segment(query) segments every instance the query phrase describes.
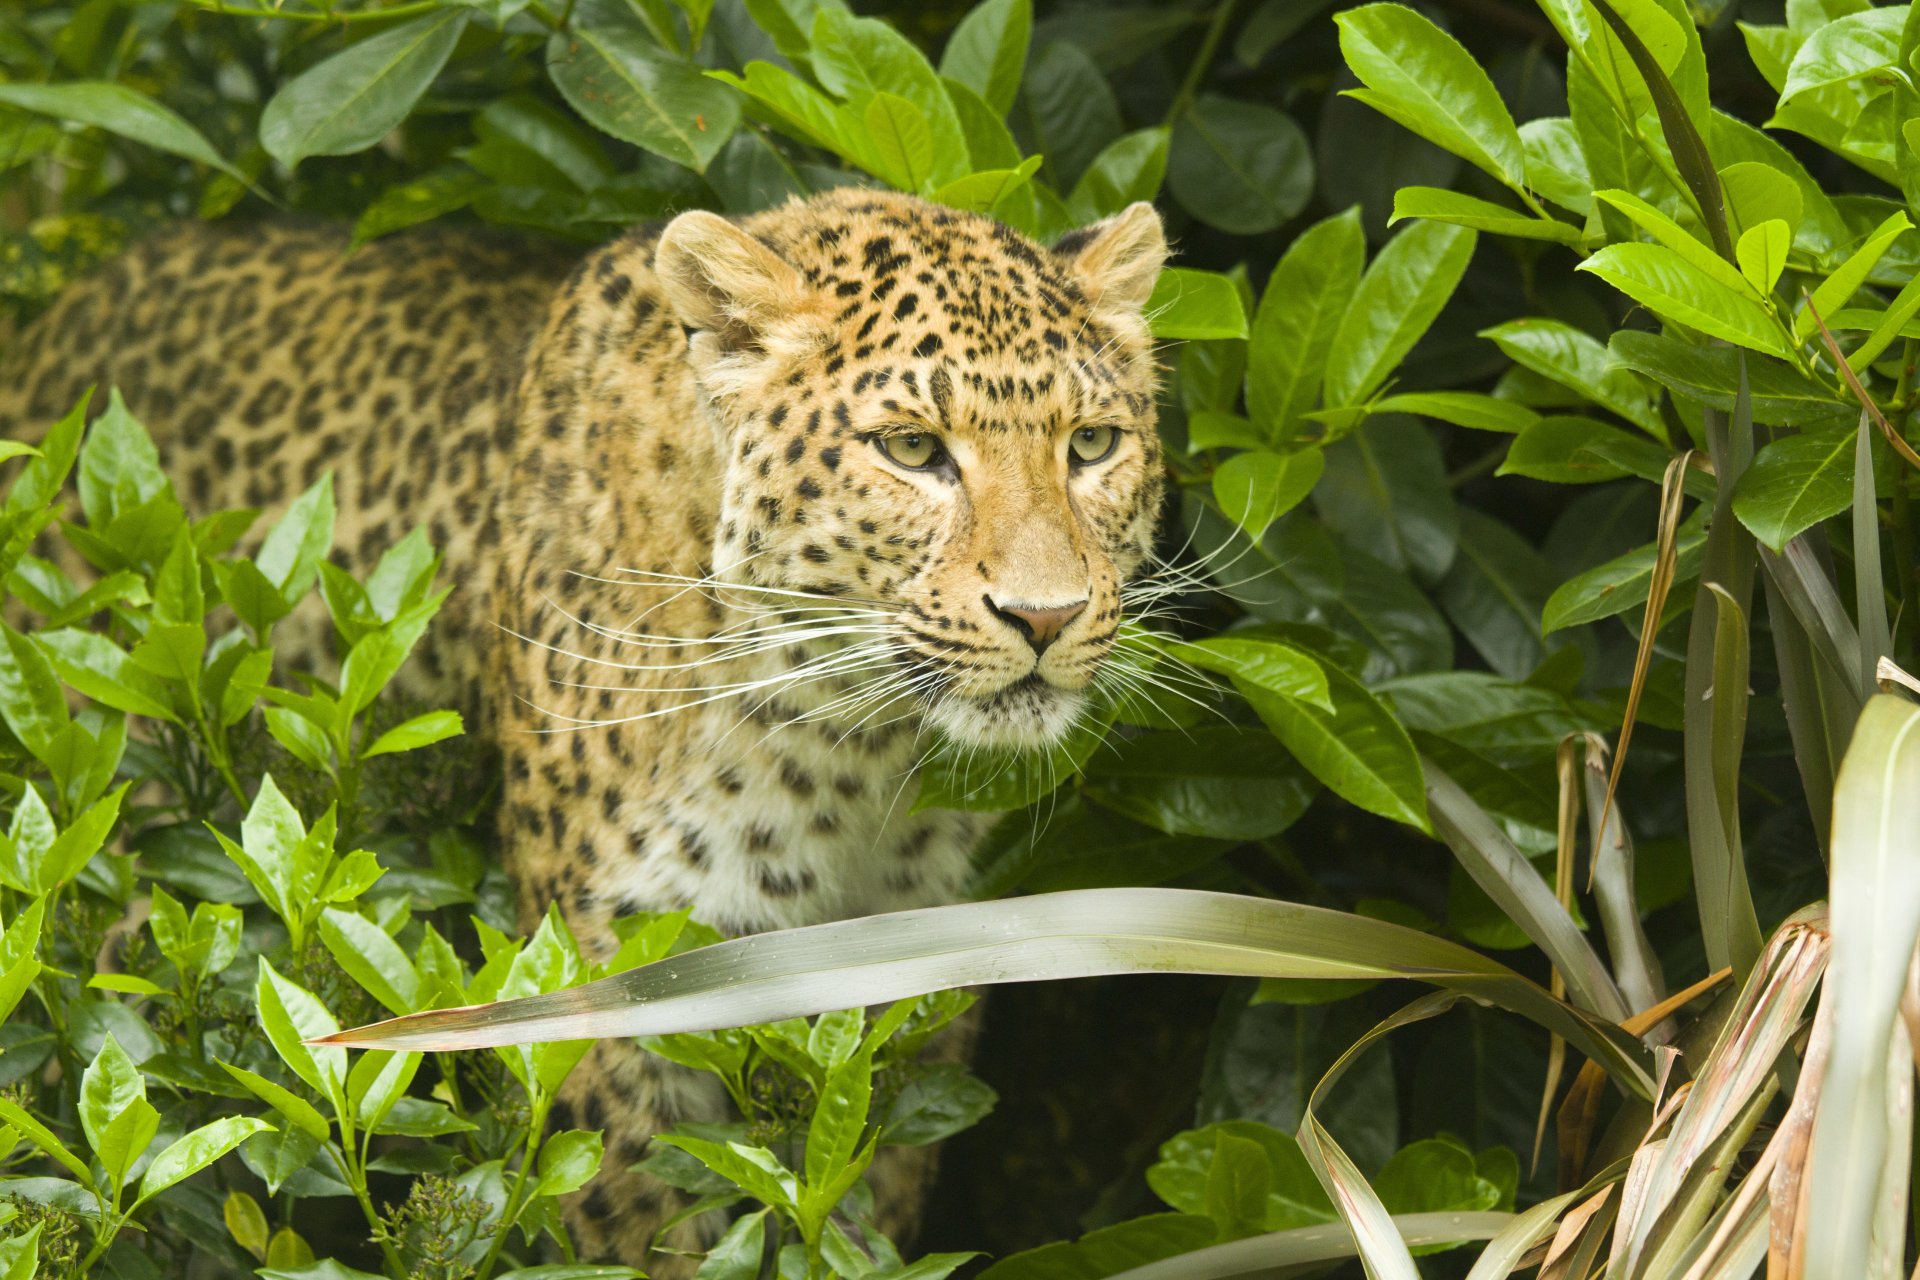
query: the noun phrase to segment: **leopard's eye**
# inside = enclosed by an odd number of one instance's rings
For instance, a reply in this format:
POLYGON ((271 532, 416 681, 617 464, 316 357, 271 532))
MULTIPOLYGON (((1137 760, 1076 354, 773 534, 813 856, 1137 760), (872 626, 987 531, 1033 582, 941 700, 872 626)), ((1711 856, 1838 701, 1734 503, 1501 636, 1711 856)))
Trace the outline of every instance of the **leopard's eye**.
POLYGON ((913 470, 928 470, 945 459, 945 450, 938 437, 928 433, 914 432, 876 438, 875 444, 888 460, 903 468, 913 470))
POLYGON ((1080 466, 1099 462, 1112 453, 1119 440, 1120 432, 1111 426, 1091 426, 1077 429, 1070 438, 1070 452, 1072 460, 1080 466))

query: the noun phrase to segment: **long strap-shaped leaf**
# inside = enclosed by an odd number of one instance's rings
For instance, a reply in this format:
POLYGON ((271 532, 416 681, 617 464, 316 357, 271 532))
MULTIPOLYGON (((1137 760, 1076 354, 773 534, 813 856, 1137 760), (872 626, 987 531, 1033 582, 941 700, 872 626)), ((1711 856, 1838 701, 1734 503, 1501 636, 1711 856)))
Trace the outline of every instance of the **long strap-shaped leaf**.
POLYGON ((720 1029, 873 1004, 961 986, 1144 972, 1179 972, 1282 978, 1412 978, 1504 1007, 1530 1018, 1603 1064, 1622 1086, 1644 1096, 1652 1091, 1643 1051, 1625 1032, 1576 1010, 1513 970, 1457 944, 1387 922, 1289 902, 1191 890, 1117 888, 1075 891, 887 914, 731 940, 575 988, 495 1004, 419 1013, 323 1038, 325 1043, 371 1048, 447 1051, 566 1039, 622 1037, 720 1029))
POLYGON ((1889 1141, 1887 1105, 1889 1041, 1920 930, 1920 726, 1920 706, 1883 693, 1868 699, 1840 769, 1833 814, 1831 909, 1832 967, 1827 998, 1834 1002, 1832 1050, 1813 1128, 1806 1174, 1805 1258, 1808 1276, 1869 1276, 1869 1243, 1889 1141))
MULTIPOLYGON (((1139 1266, 1113 1276, 1110 1280, 1249 1280, 1320 1273, 1330 1263, 1355 1257, 1354 1239, 1343 1222, 1328 1222, 1227 1242, 1139 1266)), ((1517 1219, 1513 1213, 1486 1211, 1437 1211, 1392 1216, 1391 1223, 1410 1248, 1491 1239, 1511 1229, 1517 1219)))

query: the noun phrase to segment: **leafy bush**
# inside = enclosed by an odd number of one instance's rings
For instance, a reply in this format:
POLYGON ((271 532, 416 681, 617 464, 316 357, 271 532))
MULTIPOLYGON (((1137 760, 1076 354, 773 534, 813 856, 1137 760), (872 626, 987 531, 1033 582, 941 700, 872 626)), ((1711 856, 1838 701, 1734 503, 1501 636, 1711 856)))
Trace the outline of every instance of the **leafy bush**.
MULTIPOLYGON (((1075 890, 1115 969, 1181 966, 1243 975, 1216 1021, 1196 1128, 1169 1137, 1145 1181, 1174 1213, 1128 1218, 1140 1178, 1116 1181, 1085 1238, 995 1262, 996 1280, 1090 1277, 1261 1233, 1273 1265, 1336 1260, 1314 1222, 1337 1216, 1373 1275, 1414 1274, 1392 1219, 1424 1246, 1494 1236, 1476 1274, 1506 1274, 1559 1221, 1576 1256, 1638 1275, 1750 1259, 1771 1230, 1828 1275, 1901 1274, 1911 1113, 1897 994, 1919 931, 1897 833, 1914 830, 1910 704, 1915 645, 1914 370, 1920 359, 1920 172, 1910 13, 1838 0, 1682 5, 1676 0, 1552 0, 1521 6, 1316 5, 891 7, 885 21, 806 1, 228 6, 212 1, 132 9, 38 6, 9 28, 7 296, 27 315, 71 273, 163 215, 248 216, 274 206, 353 219, 358 241, 460 215, 585 242, 684 206, 746 211, 843 181, 878 181, 996 216, 1043 238, 1160 192, 1184 252, 1151 304, 1171 374, 1161 414, 1181 506, 1163 565, 1137 590, 1135 618, 1179 632, 1129 636, 1126 689, 1048 757, 929 761, 919 803, 1012 811, 979 852, 976 896, 1075 890), (1168 884, 1333 906, 1230 962, 1187 937, 1101 934, 1141 887, 1168 884), (1455 1005, 1456 989, 1395 1012, 1384 976, 1456 980, 1556 1033, 1552 1041, 1478 1009, 1352 1055, 1455 1005), (1677 1045, 1689 1101, 1653 1107, 1645 1045, 1677 1045), (1445 946, 1508 952, 1520 974, 1445 946), (1804 1025, 1830 946, 1842 960, 1804 1025), (1593 1060, 1568 1085, 1567 1044, 1593 1060)), ((98 1157, 83 1077, 130 1097, 142 1078, 180 1100, 160 1136, 209 1120, 234 1078, 172 1064, 205 1042, 303 1097, 321 1133, 269 1108, 213 1176, 299 1130, 324 1147, 404 1265, 554 1228, 541 1152, 577 1173, 591 1139, 540 1136, 541 1049, 433 1061, 455 1096, 377 1085, 480 1128, 419 1139, 456 1163, 413 1170, 414 1209, 368 1207, 370 1066, 312 1079, 253 1037, 214 959, 278 954, 300 1031, 585 981, 557 919, 517 944, 471 837, 479 809, 393 776, 411 748, 454 726, 445 714, 372 700, 432 612, 430 553, 410 542, 379 589, 330 571, 297 532, 239 559, 240 521, 184 523, 150 471, 121 486, 138 435, 113 411, 69 541, 102 572, 87 592, 30 558, 6 580, 36 629, 10 633, 6 712, 32 792, 16 786, 2 991, 20 1001, 0 1075, 51 1080, 41 1114, 98 1157), (259 654, 316 577, 345 651, 340 684, 289 693, 259 654), (403 948, 398 978, 341 960, 328 930, 467 941, 464 906, 478 911, 471 978, 448 943, 403 948), (150 883, 197 905, 153 895, 153 947, 92 988, 102 939, 150 883), (237 620, 211 639, 202 618, 216 597, 237 620), (513 1098, 512 1122, 461 1104, 513 1098), (69 716, 60 681, 95 705, 69 716)), ((863 1099, 871 1065, 913 1076, 881 1029, 900 1013, 657 1043, 729 1080, 748 1127, 682 1138, 650 1167, 718 1203, 744 1203, 706 1275, 944 1273, 953 1253, 909 1264, 825 1200, 908 1098, 949 1089, 929 1113, 977 1119, 983 1086, 941 1067, 863 1099), (783 1072, 800 1107, 762 1114, 757 1072, 783 1072)), ((85 1255, 130 1211, 160 1248, 245 1261, 184 1208, 209 1180, 184 1180, 136 1209, 104 1164, 64 1181, 100 1199, 19 1181, 16 1237, 85 1255)), ((55 498, 55 444, 16 480, 9 548, 23 548, 55 498)), ((915 997, 824 952, 813 976, 847 999, 915 997)), ((636 924, 622 966, 708 937, 670 917, 636 924)), ((512 1040, 512 1008, 424 1023, 440 1034, 512 1040)), ((616 981, 665 1001, 694 995, 642 967, 616 981)), ((10 1100, 21 1152, 52 1132, 10 1100)), ((710 973, 753 974, 750 953, 714 950, 710 973)), ((123 1242, 101 1260, 136 1270, 145 1251, 123 1242)), ((1074 972, 1032 952, 1020 976, 1074 972)))

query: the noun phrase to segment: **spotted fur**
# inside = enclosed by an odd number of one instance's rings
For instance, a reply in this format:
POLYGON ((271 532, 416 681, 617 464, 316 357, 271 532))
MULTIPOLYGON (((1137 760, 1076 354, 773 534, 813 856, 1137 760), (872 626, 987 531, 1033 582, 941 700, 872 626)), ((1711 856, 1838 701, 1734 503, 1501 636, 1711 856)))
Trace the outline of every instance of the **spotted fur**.
MULTIPOLYGON (((1146 558, 1161 497, 1152 354, 1141 310, 1166 250, 1157 217, 1143 204, 1046 249, 992 221, 906 197, 845 189, 735 222, 699 212, 617 239, 568 270, 552 253, 469 231, 409 234, 348 254, 332 229, 183 227, 148 242, 67 293, 0 362, 0 428, 29 435, 64 411, 87 383, 115 384, 152 430, 191 507, 280 506, 327 469, 337 476, 343 563, 361 570, 407 528, 426 524, 460 586, 408 682, 412 693, 464 706, 504 753, 501 842, 528 921, 557 901, 587 949, 605 954, 618 916, 683 905, 725 930, 756 931, 948 901, 961 892, 979 815, 913 808, 916 764, 936 736, 969 747, 1044 744, 1070 727, 1120 624, 1120 585, 1146 558), (941 440, 945 465, 908 470, 885 452, 909 433, 941 440), (1074 431, 1116 429, 1111 455, 1076 462, 1074 431)), ((658 1127, 723 1113, 712 1084, 619 1042, 601 1042, 569 1081, 555 1122, 609 1129, 606 1172, 568 1207, 581 1253, 676 1270, 647 1246, 679 1194, 628 1170, 658 1127)), ((883 1219, 897 1229, 910 1215, 926 1161, 896 1154, 877 1175, 883 1219)), ((696 1249, 707 1236, 683 1224, 671 1243, 696 1249)))

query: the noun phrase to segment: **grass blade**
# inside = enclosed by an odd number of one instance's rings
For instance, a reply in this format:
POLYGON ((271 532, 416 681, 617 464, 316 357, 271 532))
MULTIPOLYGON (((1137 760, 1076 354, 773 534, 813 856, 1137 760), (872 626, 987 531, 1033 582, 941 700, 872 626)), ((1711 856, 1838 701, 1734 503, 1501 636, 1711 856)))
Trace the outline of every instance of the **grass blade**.
POLYGON ((1732 514, 1732 495, 1755 450, 1745 361, 1742 357, 1733 413, 1705 410, 1704 427, 1718 485, 1690 625, 1684 675, 1683 750, 1687 824, 1702 931, 1710 967, 1731 966, 1743 980, 1759 951, 1760 935, 1745 872, 1737 804, 1732 803, 1744 746, 1747 661, 1745 615, 1755 569, 1755 540, 1732 514))
MULTIPOLYGON (((1343 1222, 1329 1222, 1227 1242, 1120 1272, 1108 1280, 1260 1280, 1322 1272, 1328 1264, 1355 1257, 1354 1238, 1343 1222)), ((1392 1216, 1391 1222, 1407 1246, 1416 1247, 1502 1238, 1518 1220, 1514 1214, 1495 1212, 1432 1212, 1392 1216)))
POLYGON ((1920 831, 1920 707, 1890 694, 1868 699, 1840 768, 1834 801, 1831 886, 1833 961, 1829 984, 1835 1007, 1831 1057, 1814 1125, 1807 1166, 1806 1259, 1809 1275, 1864 1276, 1869 1273, 1870 1238, 1889 1148, 1887 1107, 1889 1045, 1920 928, 1920 860, 1913 856, 1915 833, 1920 831))
POLYGON ((1772 571, 1762 574, 1769 630, 1772 636, 1784 710, 1795 759, 1823 859, 1830 830, 1833 780, 1843 741, 1836 743, 1836 731, 1842 728, 1828 712, 1826 686, 1829 682, 1815 658, 1809 634, 1787 603, 1772 571))
POLYGON ((1861 644, 1859 634, 1807 535, 1790 540, 1783 553, 1777 556, 1763 547, 1759 551, 1760 561, 1781 592, 1782 598, 1809 636, 1814 652, 1842 680, 1858 701, 1863 702, 1873 686, 1859 684, 1861 644))
POLYGON ((1653 1008, 1667 997, 1663 971, 1641 924, 1635 885, 1635 852, 1631 835, 1617 809, 1609 810, 1605 800, 1608 788, 1606 747, 1599 735, 1586 735, 1582 772, 1589 823, 1591 882, 1617 985, 1635 1011, 1653 1008))
POLYGON ((1518 1267, 1526 1254, 1556 1230, 1560 1213, 1582 1194, 1579 1190, 1562 1194, 1541 1202, 1512 1218, 1509 1224, 1491 1240, 1476 1260, 1466 1280, 1504 1280, 1518 1267))
POLYGON ((1861 642, 1861 688, 1873 689, 1877 660, 1893 654, 1882 565, 1878 508, 1875 493, 1872 435, 1868 428, 1868 415, 1863 409, 1856 434, 1856 457, 1852 513, 1852 534, 1855 574, 1855 597, 1861 642))
POLYGON ((1519 1012, 1599 1061, 1631 1092, 1644 1095, 1652 1089, 1645 1051, 1624 1032, 1559 1000, 1520 974, 1465 947, 1398 925, 1295 903, 1194 890, 1119 888, 1071 891, 886 914, 735 939, 562 991, 487 1005, 418 1013, 326 1037, 327 1044, 446 1051, 570 1039, 621 1037, 719 1029, 884 1002, 953 987, 1126 973, 1179 972, 1290 978, 1412 978, 1519 1012))
POLYGON ((1685 493, 1684 480, 1697 455, 1693 450, 1672 459, 1663 476, 1656 536, 1656 552, 1616 751, 1601 810, 1601 824, 1607 822, 1629 746, 1667 599, 1676 578, 1680 514, 1685 493))
POLYGON ((1569 914, 1534 867, 1490 817, 1455 781, 1424 756, 1429 814, 1435 829, 1473 880, 1538 945, 1565 979, 1575 1005, 1616 1024, 1631 1013, 1607 970, 1569 914))

